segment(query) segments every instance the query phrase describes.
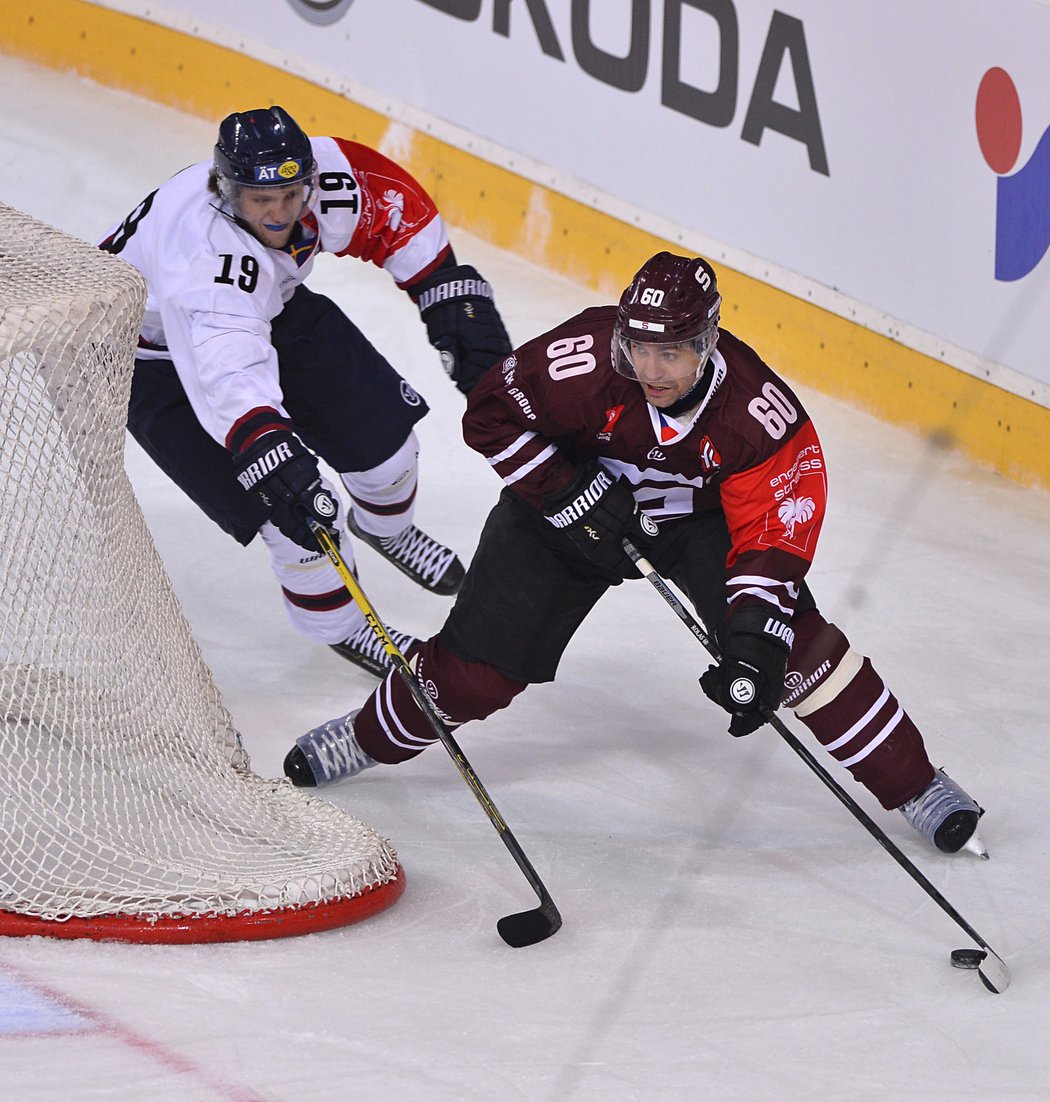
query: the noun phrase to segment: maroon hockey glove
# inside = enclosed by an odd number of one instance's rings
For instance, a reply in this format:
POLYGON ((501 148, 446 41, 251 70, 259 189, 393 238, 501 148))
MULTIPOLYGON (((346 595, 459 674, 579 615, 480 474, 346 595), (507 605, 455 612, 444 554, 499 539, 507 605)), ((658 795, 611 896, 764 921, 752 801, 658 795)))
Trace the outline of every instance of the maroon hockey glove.
POLYGON ((782 697, 787 662, 794 636, 787 616, 768 605, 748 605, 739 609, 729 623, 721 661, 707 670, 700 678, 700 684, 705 694, 732 716, 728 732, 735 737, 747 736, 767 722, 764 712, 775 711, 782 697))
POLYGON ((322 484, 316 458, 306 448, 295 433, 281 428, 267 432, 234 457, 237 478, 246 491, 257 494, 270 510, 270 519, 284 535, 306 550, 317 552, 319 546, 307 522, 307 516, 330 529, 335 526, 339 505, 322 484))
POLYGON ((623 549, 622 542, 626 536, 641 549, 649 548, 658 531, 655 521, 640 511, 627 482, 611 475, 595 462, 580 469, 570 486, 559 494, 544 496, 543 512, 547 520, 566 537, 576 551, 610 583, 618 584, 627 576, 640 576, 623 549))
POLYGON ((440 353, 443 366, 460 391, 467 395, 487 368, 510 353, 512 346, 495 304, 491 285, 471 266, 462 265, 440 268, 409 290, 426 325, 430 343, 440 353))

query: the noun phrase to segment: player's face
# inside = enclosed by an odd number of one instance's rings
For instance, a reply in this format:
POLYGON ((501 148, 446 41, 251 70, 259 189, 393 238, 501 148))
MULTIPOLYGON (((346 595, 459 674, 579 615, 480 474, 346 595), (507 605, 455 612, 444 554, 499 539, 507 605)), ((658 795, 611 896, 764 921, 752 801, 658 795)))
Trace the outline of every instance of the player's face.
POLYGON ((629 347, 630 360, 647 401, 658 408, 671 405, 686 393, 696 381, 701 362, 692 341, 679 344, 657 344, 637 342, 630 342, 629 347))
POLYGON ((265 245, 272 248, 282 248, 288 244, 296 222, 303 211, 308 192, 303 184, 298 183, 280 187, 243 187, 238 194, 236 202, 237 213, 248 225, 254 235, 265 245))

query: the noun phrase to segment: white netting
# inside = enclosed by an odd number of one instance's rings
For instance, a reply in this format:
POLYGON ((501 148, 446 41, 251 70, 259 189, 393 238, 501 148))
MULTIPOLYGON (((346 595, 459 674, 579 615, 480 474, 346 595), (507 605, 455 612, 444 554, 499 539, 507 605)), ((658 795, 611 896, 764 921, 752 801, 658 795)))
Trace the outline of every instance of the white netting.
POLYGON ((315 796, 254 774, 169 584, 124 471, 125 423, 134 350, 146 292, 140 275, 123 261, 0 204, 0 792, 0 909, 48 919, 110 915, 227 914, 339 900, 395 880, 399 872, 394 851, 371 828, 315 796))

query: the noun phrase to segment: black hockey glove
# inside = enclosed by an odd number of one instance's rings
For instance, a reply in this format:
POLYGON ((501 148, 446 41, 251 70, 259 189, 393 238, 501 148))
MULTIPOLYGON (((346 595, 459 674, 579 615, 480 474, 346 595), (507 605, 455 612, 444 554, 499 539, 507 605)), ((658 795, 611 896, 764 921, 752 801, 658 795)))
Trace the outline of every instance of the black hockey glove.
POLYGON ((787 662, 794 636, 787 616, 770 606, 749 605, 742 608, 730 619, 721 661, 707 670, 699 680, 705 694, 732 716, 728 733, 736 737, 749 735, 767 722, 763 712, 776 710, 782 697, 787 662))
POLYGON ((655 521, 640 511, 627 482, 611 475, 595 462, 582 467, 570 486, 559 494, 546 496, 543 500, 543 514, 610 584, 618 584, 627 576, 639 576, 623 549, 622 542, 625 536, 642 549, 650 547, 658 531, 655 521))
POLYGON ((495 304, 491 286, 472 266, 461 265, 439 269, 409 290, 426 325, 430 344, 439 351, 444 369, 462 393, 467 394, 487 368, 510 353, 512 346, 495 304))
POLYGON ((320 548, 305 518, 309 517, 330 529, 334 529, 339 505, 322 484, 316 458, 309 452, 295 433, 289 430, 277 429, 265 433, 252 444, 233 458, 238 480, 247 492, 257 494, 270 511, 270 519, 283 534, 306 550, 315 552, 320 548))

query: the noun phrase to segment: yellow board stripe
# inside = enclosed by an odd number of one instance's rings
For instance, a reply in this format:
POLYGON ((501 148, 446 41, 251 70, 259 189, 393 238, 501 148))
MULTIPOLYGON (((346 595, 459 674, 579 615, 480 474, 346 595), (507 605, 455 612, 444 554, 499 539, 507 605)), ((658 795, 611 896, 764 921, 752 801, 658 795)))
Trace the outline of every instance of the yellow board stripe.
MULTIPOLYGON (((388 132, 397 129, 397 158, 432 193, 448 222, 594 290, 606 300, 616 297, 645 258, 662 248, 684 252, 683 245, 656 237, 419 131, 411 131, 335 92, 223 47, 79 0, 21 0, 0 5, 0 50, 57 69, 68 70, 215 122, 233 110, 273 103, 283 104, 309 132, 338 134, 382 149, 388 132)), ((787 377, 925 436, 934 447, 951 447, 1017 481, 1050 487, 1050 411, 751 277, 718 264, 720 287, 727 305, 723 320, 787 377)))

